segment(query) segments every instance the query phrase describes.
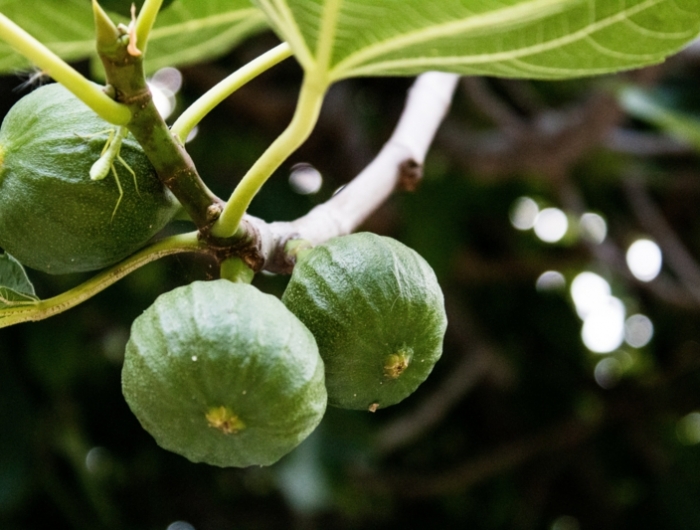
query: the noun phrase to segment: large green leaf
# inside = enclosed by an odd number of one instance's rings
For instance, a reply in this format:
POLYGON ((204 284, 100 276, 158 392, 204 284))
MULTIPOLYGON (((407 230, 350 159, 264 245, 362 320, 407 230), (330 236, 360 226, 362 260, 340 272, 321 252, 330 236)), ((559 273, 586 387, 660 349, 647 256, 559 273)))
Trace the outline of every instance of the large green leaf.
POLYGON ((307 73, 313 72, 327 82, 354 76, 412 75, 429 70, 443 70, 462 74, 554 79, 601 74, 659 62, 697 36, 700 31, 700 0, 254 0, 266 13, 270 22, 281 37, 289 42, 307 73))
MULTIPOLYGON (((159 15, 149 43, 146 67, 149 72, 166 65, 172 66, 204 60, 224 53, 244 38, 267 27, 263 14, 247 0, 177 0, 159 15)), ((0 0, 0 11, 51 49, 66 60, 80 60, 95 55, 94 26, 91 6, 89 0, 0 0)), ((0 72, 9 72, 30 66, 27 61, 4 43, 0 42, 0 72)), ((115 21, 128 22, 124 16, 113 14, 115 21)))
POLYGON ((0 254, 0 309, 6 307, 14 306, 22 304, 30 304, 35 303, 38 299, 35 294, 34 288, 27 276, 23 266, 14 258, 8 254, 0 254))

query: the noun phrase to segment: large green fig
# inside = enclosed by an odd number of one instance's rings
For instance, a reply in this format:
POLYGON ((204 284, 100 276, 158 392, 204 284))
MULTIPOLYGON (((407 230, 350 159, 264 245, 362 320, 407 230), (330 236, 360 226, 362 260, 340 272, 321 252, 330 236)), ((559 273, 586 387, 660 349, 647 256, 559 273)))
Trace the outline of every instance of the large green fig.
POLYGON ((204 462, 215 465, 240 467, 272 464, 299 444, 319 423, 325 411, 327 397, 324 382, 323 364, 312 334, 276 297, 262 293, 250 285, 218 280, 207 282, 195 282, 162 295, 134 322, 127 347, 122 376, 123 393, 131 409, 144 427, 162 447, 180 454, 195 462, 204 462))
POLYGON ((282 300, 314 334, 325 365, 329 404, 345 408, 374 410, 397 403, 412 393, 427 377, 441 355, 446 323, 443 295, 433 270, 420 255, 396 240, 369 233, 360 233, 332 239, 300 256, 282 300))
POLYGON ((135 178, 117 158, 114 163, 123 192, 123 197, 111 171, 101 180, 90 180, 90 168, 100 157, 110 131, 116 128, 105 122, 60 84, 51 84, 40 88, 21 99, 8 113, 0 129, 0 245, 26 266, 56 274, 100 269, 117 262, 141 247, 171 219, 180 206, 169 190, 161 184, 152 166, 136 141, 128 135, 121 144, 120 157, 135 172, 135 178))

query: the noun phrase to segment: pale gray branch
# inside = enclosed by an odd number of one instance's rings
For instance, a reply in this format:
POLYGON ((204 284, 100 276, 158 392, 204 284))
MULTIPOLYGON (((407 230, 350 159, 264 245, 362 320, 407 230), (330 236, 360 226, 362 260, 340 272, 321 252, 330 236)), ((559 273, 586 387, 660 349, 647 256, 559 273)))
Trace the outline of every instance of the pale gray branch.
POLYGON ((397 187, 411 187, 421 175, 420 170, 433 139, 449 107, 459 78, 454 74, 428 72, 418 77, 409 91, 404 111, 391 137, 371 163, 338 193, 326 202, 317 206, 304 216, 292 222, 277 222, 268 224, 251 217, 245 218, 256 230, 266 269, 275 272, 289 272, 292 266, 283 255, 284 244, 290 239, 305 239, 316 245, 334 237, 351 233, 381 205, 385 202, 397 187))

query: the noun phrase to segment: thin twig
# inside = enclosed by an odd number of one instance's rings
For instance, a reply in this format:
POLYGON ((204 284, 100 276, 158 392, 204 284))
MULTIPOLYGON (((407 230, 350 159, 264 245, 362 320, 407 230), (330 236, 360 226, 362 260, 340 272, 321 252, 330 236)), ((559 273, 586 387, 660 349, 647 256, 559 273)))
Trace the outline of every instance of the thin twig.
POLYGON ((351 233, 387 199, 402 182, 405 186, 407 179, 419 179, 421 168, 433 139, 449 107, 458 79, 458 75, 433 72, 420 75, 410 90, 404 111, 391 137, 373 161, 340 192, 302 217, 292 222, 275 222, 270 224, 249 215, 244 216, 246 228, 258 242, 258 252, 263 268, 271 272, 290 273, 294 264, 284 253, 284 245, 291 239, 304 239, 316 245, 334 237, 351 233))

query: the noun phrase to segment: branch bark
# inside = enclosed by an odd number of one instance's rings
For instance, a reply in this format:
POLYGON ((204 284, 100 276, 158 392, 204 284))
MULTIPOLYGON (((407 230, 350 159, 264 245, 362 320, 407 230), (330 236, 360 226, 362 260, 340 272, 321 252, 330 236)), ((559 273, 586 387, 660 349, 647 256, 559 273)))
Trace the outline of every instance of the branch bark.
POLYGON ((293 267, 293 262, 284 253, 284 246, 290 239, 304 239, 315 245, 334 237, 351 233, 381 205, 397 189, 412 189, 422 176, 422 168, 427 152, 448 109, 458 80, 458 75, 435 72, 428 72, 418 77, 409 92, 403 113, 391 137, 371 163, 337 194, 302 217, 292 222, 277 222, 268 224, 248 215, 244 219, 257 233, 260 254, 266 269, 272 272, 289 273, 293 267))

